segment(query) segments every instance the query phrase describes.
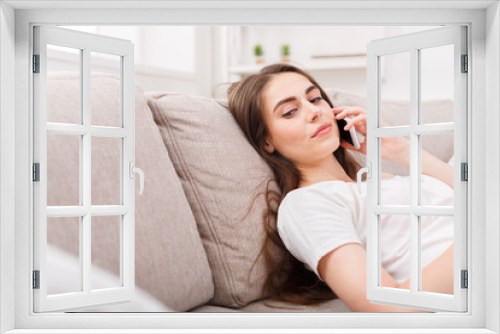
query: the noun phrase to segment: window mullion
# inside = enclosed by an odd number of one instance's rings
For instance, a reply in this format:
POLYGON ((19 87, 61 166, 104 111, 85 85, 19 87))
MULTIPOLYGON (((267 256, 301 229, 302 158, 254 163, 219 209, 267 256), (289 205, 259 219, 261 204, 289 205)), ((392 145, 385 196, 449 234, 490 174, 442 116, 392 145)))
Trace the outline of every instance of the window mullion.
POLYGON ((82 217, 90 213, 91 215, 98 216, 102 216, 123 215, 129 213, 131 209, 130 207, 121 205, 95 205, 90 207, 80 206, 48 206, 46 212, 48 217, 82 217))
POLYGON ((51 123, 47 123, 47 133, 56 134, 74 135, 78 135, 82 136, 88 133, 94 136, 114 138, 122 138, 130 135, 130 131, 128 129, 99 126, 87 126, 75 124, 67 124, 51 123))
MULTIPOLYGON (((127 214, 122 216, 121 221, 121 235, 122 245, 120 253, 120 266, 122 285, 128 289, 135 286, 134 246, 135 240, 134 229, 135 231, 135 207, 131 204, 135 203, 134 184, 134 180, 129 177, 129 162, 135 162, 135 140, 134 136, 125 136, 122 141, 121 162, 121 204, 131 209, 127 214)), ((134 103, 134 87, 133 83, 134 63, 134 58, 133 47, 127 54, 121 57, 121 93, 120 104, 121 126, 126 130, 130 131, 133 127, 135 122, 134 103)))
MULTIPOLYGON (((91 287, 91 215, 89 210, 82 218, 80 238, 81 262, 81 272, 83 276, 82 280, 84 293, 90 293, 91 287)), ((80 180, 82 195, 82 206, 90 209, 91 205, 91 134, 88 132, 81 137, 81 154, 80 165, 82 176, 80 180)), ((81 90, 81 99, 82 103, 81 116, 82 126, 89 128, 91 125, 91 107, 90 94, 91 90, 90 83, 90 48, 83 49, 81 75, 82 81, 81 90)))
POLYGON ((412 48, 410 51, 410 210, 410 252, 411 256, 410 269, 410 290, 412 294, 417 293, 420 281, 419 276, 419 265, 420 259, 419 248, 419 218, 415 213, 418 203, 420 187, 419 184, 419 168, 420 163, 419 150, 419 137, 414 131, 419 122, 419 85, 420 69, 418 49, 412 48))

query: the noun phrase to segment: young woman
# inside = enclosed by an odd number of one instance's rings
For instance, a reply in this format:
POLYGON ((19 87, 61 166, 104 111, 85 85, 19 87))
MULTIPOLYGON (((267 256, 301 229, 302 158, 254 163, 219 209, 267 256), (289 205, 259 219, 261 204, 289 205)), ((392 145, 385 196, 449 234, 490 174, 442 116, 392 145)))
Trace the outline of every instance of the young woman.
MULTIPOLYGON (((366 299, 366 194, 360 195, 354 180, 360 167, 348 151, 356 149, 341 139, 341 133, 354 127, 366 136, 366 112, 362 107, 340 106, 334 108, 324 91, 310 75, 292 65, 276 64, 265 67, 257 74, 249 76, 231 86, 228 91, 228 107, 250 142, 273 170, 279 192, 273 191, 269 184, 267 189, 268 213, 265 220, 267 239, 262 251, 269 264, 269 274, 265 286, 266 293, 275 299, 301 304, 313 304, 338 297, 355 312, 414 312, 418 310, 373 304, 366 299), (277 259, 272 250, 276 245, 285 251, 284 257, 277 259), (342 119, 347 116, 355 116, 347 123, 342 119)), ((422 221, 422 291, 453 294, 453 221, 442 217, 425 217, 422 221)), ((402 215, 382 217, 382 286, 409 289, 409 228, 401 220, 402 215)), ((429 205, 453 205, 453 171, 451 166, 423 150, 422 155, 422 195, 428 197, 429 205)), ((409 141, 393 137, 381 140, 383 158, 409 166, 409 141)), ((390 194, 394 204, 408 196, 409 177, 384 174, 382 182, 382 191, 390 194)), ((366 155, 366 142, 358 150, 366 155)))

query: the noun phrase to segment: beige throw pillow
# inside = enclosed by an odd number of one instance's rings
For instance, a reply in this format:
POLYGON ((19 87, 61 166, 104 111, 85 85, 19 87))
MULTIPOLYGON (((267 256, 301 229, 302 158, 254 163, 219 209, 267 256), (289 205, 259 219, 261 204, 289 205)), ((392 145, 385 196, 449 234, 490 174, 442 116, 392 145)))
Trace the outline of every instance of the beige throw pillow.
POLYGON ((266 272, 261 256, 250 274, 250 270, 262 246, 265 234, 262 215, 266 207, 264 196, 259 196, 250 208, 257 194, 265 189, 265 181, 271 178, 272 172, 247 141, 242 132, 229 112, 213 100, 172 93, 153 96, 149 99, 149 105, 152 111, 177 172, 181 180, 197 221, 198 227, 212 270, 215 287, 214 298, 211 303, 216 305, 240 307, 262 297, 261 293, 262 285, 266 272))

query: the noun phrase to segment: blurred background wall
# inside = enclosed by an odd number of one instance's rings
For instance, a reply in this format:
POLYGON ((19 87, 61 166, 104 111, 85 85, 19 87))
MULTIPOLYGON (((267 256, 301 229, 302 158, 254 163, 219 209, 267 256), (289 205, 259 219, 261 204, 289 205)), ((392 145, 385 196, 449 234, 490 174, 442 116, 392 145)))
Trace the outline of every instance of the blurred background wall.
MULTIPOLYGON (((200 96, 223 97, 228 83, 258 71, 264 65, 283 61, 284 44, 288 49, 287 61, 309 71, 324 88, 333 87, 366 96, 366 46, 372 40, 416 32, 437 27, 419 26, 88 26, 84 27, 64 26, 68 28, 129 40, 135 44, 136 82, 148 92, 176 91, 200 96), (256 58, 255 49, 259 44, 263 55, 256 58), (256 64, 260 57, 263 64, 256 64)), ((422 57, 422 79, 426 87, 426 99, 454 98, 450 77, 454 75, 449 60, 453 50, 442 46, 432 53, 433 60, 428 62, 422 57)), ((382 58, 382 90, 384 99, 409 100, 409 54, 400 54, 382 58)), ((105 55, 95 55, 92 59, 94 70, 101 72, 116 73, 116 62, 109 61, 105 55)), ((52 69, 64 70, 68 61, 65 57, 65 51, 55 49, 51 54, 52 69)))

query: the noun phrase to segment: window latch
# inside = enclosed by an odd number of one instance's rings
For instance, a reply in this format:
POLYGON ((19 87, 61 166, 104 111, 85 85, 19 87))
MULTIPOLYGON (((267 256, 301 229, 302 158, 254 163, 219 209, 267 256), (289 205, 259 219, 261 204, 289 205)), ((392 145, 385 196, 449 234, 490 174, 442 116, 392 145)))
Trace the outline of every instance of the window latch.
POLYGON ((144 181, 145 175, 143 171, 140 168, 134 167, 134 163, 132 160, 129 164, 129 177, 132 179, 134 179, 134 175, 135 173, 139 174, 140 178, 140 190, 139 192, 140 196, 143 192, 144 186, 144 181))
POLYGON ((362 193, 360 185, 361 185, 361 178, 363 173, 367 173, 367 178, 371 178, 371 162, 367 162, 367 167, 361 168, 357 173, 357 182, 358 190, 360 194, 362 193))

